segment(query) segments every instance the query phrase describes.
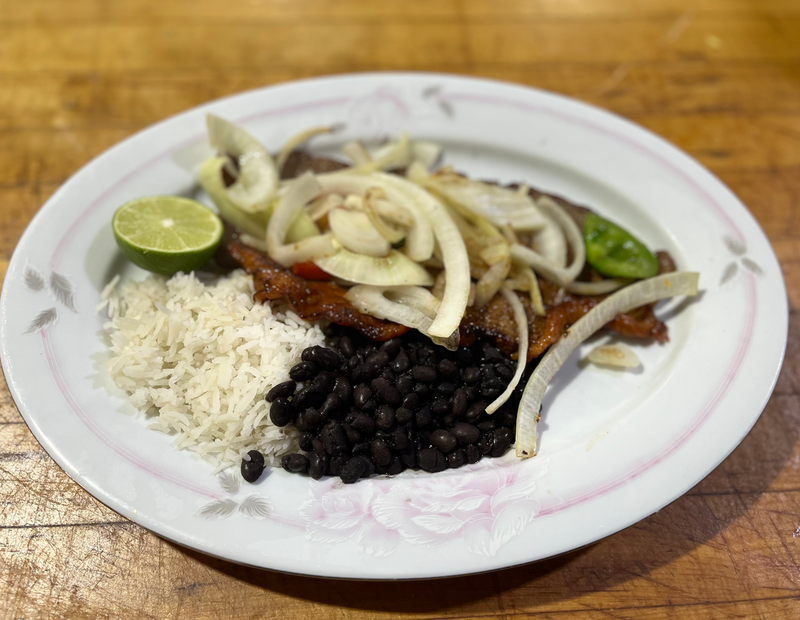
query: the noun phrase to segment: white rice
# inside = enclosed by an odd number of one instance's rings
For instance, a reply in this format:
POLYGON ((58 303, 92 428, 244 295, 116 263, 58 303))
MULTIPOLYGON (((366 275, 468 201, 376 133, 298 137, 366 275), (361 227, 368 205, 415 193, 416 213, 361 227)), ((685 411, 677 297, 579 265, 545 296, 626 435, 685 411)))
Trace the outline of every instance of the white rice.
POLYGON ((276 464, 282 454, 297 450, 297 432, 277 427, 270 422, 264 395, 273 386, 288 379, 288 371, 299 359, 303 348, 324 342, 320 328, 306 322, 290 311, 278 312, 266 304, 253 303, 253 278, 241 271, 237 271, 206 285, 193 275, 178 274, 170 279, 153 275, 142 282, 127 282, 118 290, 110 286, 101 295, 110 319, 105 325, 111 339, 109 372, 116 385, 128 393, 132 404, 140 411, 152 416, 150 428, 175 435, 175 447, 193 451, 220 469, 239 462, 250 449, 260 450, 269 464, 276 464))

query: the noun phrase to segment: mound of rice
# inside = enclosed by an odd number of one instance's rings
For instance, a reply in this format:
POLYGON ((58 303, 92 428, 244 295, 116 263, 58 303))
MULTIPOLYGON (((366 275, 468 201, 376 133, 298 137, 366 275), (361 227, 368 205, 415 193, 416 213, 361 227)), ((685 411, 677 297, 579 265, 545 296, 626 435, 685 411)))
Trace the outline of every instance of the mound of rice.
POLYGON ((296 431, 287 431, 272 424, 264 395, 275 384, 288 380, 288 371, 299 359, 303 348, 323 343, 323 335, 319 327, 306 322, 290 311, 278 312, 269 306, 253 302, 253 280, 246 272, 238 271, 205 285, 194 275, 179 274, 169 279, 153 275, 142 282, 129 282, 116 289, 113 281, 102 296, 110 319, 105 326, 111 338, 109 372, 116 385, 130 394, 130 402, 139 410, 152 416, 150 428, 176 435, 176 448, 192 450, 218 468, 239 463, 243 454, 252 449, 262 451, 268 463, 274 464, 280 455, 297 450, 296 431))

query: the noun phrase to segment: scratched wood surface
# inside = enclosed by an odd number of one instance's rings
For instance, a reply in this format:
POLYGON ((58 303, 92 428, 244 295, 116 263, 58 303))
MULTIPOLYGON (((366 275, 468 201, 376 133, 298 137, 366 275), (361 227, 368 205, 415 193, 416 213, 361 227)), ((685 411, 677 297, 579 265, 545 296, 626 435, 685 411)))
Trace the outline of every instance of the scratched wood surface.
POLYGON ((26 428, 3 382, 0 386, 0 617, 5 618, 211 618, 234 617, 299 618, 625 618, 800 618, 800 308, 800 0, 373 0, 0 0, 0 280, 20 235, 40 205, 78 168, 111 145, 153 122, 213 98, 290 79, 351 71, 401 69, 447 71, 509 80, 572 95, 622 114, 676 143, 715 172, 748 205, 774 245, 786 277, 791 308, 789 347, 777 389, 756 426, 739 448, 702 483, 658 514, 589 548, 537 564, 479 576, 432 582, 381 584, 343 583, 248 569, 179 548, 130 523, 89 496, 54 464, 26 428))

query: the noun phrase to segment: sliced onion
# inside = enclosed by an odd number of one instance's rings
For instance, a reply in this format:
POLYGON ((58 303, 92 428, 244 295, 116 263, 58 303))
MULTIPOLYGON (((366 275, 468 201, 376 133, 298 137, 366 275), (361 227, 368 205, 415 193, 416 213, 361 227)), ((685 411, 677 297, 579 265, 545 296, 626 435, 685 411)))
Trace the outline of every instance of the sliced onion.
POLYGON ((266 243, 269 255, 284 267, 289 267, 297 262, 304 262, 315 258, 331 255, 337 251, 330 234, 313 236, 291 244, 284 244, 289 227, 306 204, 320 193, 320 188, 313 174, 306 173, 287 184, 287 191, 280 197, 268 224, 266 234, 266 243))
POLYGON ((294 243, 312 237, 320 235, 321 231, 303 208, 297 214, 286 232, 285 242, 289 243, 294 243))
POLYGON ((239 127, 228 121, 212 114, 207 114, 208 135, 210 144, 222 156, 229 154, 237 158, 238 164, 237 178, 233 184, 225 189, 227 195, 233 204, 250 214, 266 210, 277 195, 278 183, 278 174, 271 156, 256 139, 239 127))
POLYGON ((591 282, 573 281, 563 286, 567 291, 574 294, 587 296, 608 294, 630 284, 633 280, 622 278, 614 278, 591 282))
POLYGON ((346 206, 352 195, 359 200, 371 187, 379 187, 384 190, 388 201, 402 207, 413 216, 414 223, 407 233, 404 251, 411 259, 420 262, 427 260, 433 255, 434 243, 434 232, 426 210, 423 205, 417 203, 420 195, 413 193, 417 190, 427 195, 423 190, 395 175, 377 173, 369 174, 358 174, 351 171, 343 171, 321 175, 317 177, 325 193, 333 192, 347 195, 346 206))
POLYGON ((393 250, 384 259, 351 252, 341 247, 335 254, 313 260, 316 265, 333 276, 350 282, 380 286, 401 286, 405 285, 424 286, 429 286, 433 285, 433 279, 429 272, 400 252, 393 250))
POLYGON ((378 232, 388 243, 395 244, 402 240, 405 236, 405 232, 386 223, 380 213, 376 203, 381 202, 385 202, 385 194, 381 188, 377 187, 368 189, 364 197, 363 202, 366 215, 371 223, 378 232))
POLYGON ((366 212, 338 208, 328 213, 328 220, 331 231, 335 237, 346 249, 356 253, 374 257, 387 257, 391 249, 390 242, 382 236, 372 223, 366 212))
POLYGON ((431 337, 452 338, 464 316, 470 291, 470 280, 469 261, 465 245, 458 228, 443 205, 426 191, 403 179, 380 173, 381 178, 389 187, 404 188, 424 210, 434 231, 435 237, 442 252, 443 262, 448 275, 440 310, 429 331, 431 337))
POLYGON ((247 213, 235 205, 228 195, 222 176, 222 170, 227 157, 217 157, 207 159, 202 163, 199 173, 199 180, 202 187, 209 195, 218 209, 222 219, 255 237, 264 238, 270 213, 271 207, 266 210, 255 213, 247 213))
POLYGON ((510 271, 511 263, 510 257, 506 257, 493 264, 481 277, 476 284, 476 293, 473 307, 480 309, 484 307, 497 293, 501 288, 510 271))
POLYGON ((518 357, 516 370, 511 380, 503 393, 485 409, 488 414, 492 414, 508 400, 516 388, 523 374, 527 361, 527 356, 529 341, 528 319, 524 307, 517 294, 505 286, 499 290, 511 306, 513 311, 518 333, 518 357))
POLYGON ((369 152, 361 141, 351 141, 344 144, 341 149, 344 155, 348 157, 352 161, 355 166, 360 166, 368 163, 372 161, 372 157, 369 152))
POLYGON ((406 228, 411 228, 414 224, 414 216, 410 211, 401 205, 392 203, 387 200, 378 199, 373 201, 374 208, 380 216, 390 222, 406 228))
MULTIPOLYGON (((402 303, 404 290, 394 290, 394 299, 389 299, 384 294, 386 287, 359 285, 347 290, 346 297, 358 311, 375 317, 396 322, 426 334, 433 321, 429 312, 425 312, 416 305, 402 303)), ((408 289, 417 287, 400 287, 400 289, 408 289)))
POLYGON ((517 231, 529 231, 541 229, 545 224, 538 207, 530 196, 520 194, 510 189, 466 178, 447 169, 443 169, 436 174, 425 178, 417 177, 425 187, 434 191, 456 207, 484 217, 497 226, 506 225, 517 231))
POLYGON ((328 195, 319 196, 310 203, 306 209, 309 215, 313 221, 318 221, 334 209, 339 207, 344 206, 344 197, 339 194, 326 194, 328 195))
POLYGON ((552 217, 545 206, 542 210, 542 215, 545 223, 542 229, 533 233, 530 246, 538 253, 557 267, 562 268, 566 268, 568 257, 568 247, 564 232, 554 217, 552 217))
POLYGON ((393 168, 406 166, 410 161, 412 156, 411 143, 406 132, 401 137, 398 141, 389 143, 374 153, 373 152, 371 161, 360 164, 354 168, 354 172, 373 172, 393 168))
POLYGON ((542 296, 537 277, 530 267, 524 265, 516 267, 526 281, 531 300, 531 304, 536 314, 543 317, 546 316, 546 312, 542 296))
POLYGON ((557 343, 550 348, 533 372, 524 390, 517 418, 516 437, 516 453, 519 458, 530 458, 537 453, 537 425, 542 401, 547 385, 572 352, 586 339, 613 319, 616 315, 665 298, 681 295, 696 295, 698 288, 699 274, 694 272, 676 272, 661 275, 637 282, 616 292, 604 300, 570 327, 557 343))
POLYGON ((291 137, 283 146, 276 160, 276 167, 278 171, 282 170, 285 163, 292 151, 316 135, 333 133, 341 129, 343 125, 338 124, 311 128, 298 133, 291 137))
POLYGON ((601 345, 596 347, 587 355, 586 359, 590 362, 598 365, 616 368, 635 368, 641 365, 638 355, 627 345, 619 343, 608 345, 601 345))
POLYGON ((429 169, 435 165, 440 158, 442 153, 442 149, 441 145, 427 141, 415 141, 411 143, 412 157, 413 161, 418 162, 425 167, 429 169))

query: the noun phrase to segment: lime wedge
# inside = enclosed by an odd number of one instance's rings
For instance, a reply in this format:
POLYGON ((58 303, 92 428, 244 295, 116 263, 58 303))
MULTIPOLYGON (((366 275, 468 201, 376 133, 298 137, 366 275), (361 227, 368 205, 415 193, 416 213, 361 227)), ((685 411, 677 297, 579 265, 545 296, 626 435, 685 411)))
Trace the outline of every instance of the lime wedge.
POLYGON ((222 237, 223 225, 219 217, 202 204, 190 199, 172 196, 154 196, 136 199, 121 206, 113 217, 112 226, 117 242, 124 255, 135 264, 149 271, 166 275, 172 275, 180 271, 187 272, 200 268, 212 257, 222 237))

